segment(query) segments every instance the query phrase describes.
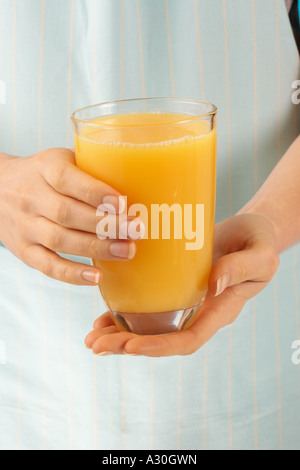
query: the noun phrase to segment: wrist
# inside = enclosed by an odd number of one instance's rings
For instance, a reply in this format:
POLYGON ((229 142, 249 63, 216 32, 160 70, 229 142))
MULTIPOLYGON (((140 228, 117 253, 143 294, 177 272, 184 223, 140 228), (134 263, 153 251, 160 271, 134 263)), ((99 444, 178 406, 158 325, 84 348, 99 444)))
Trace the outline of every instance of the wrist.
POLYGON ((267 200, 259 200, 255 201, 255 197, 254 200, 250 200, 236 215, 250 214, 255 215, 261 216, 269 222, 271 230, 273 231, 276 244, 277 245, 278 253, 280 253, 289 246, 283 235, 282 226, 278 217, 278 216, 272 207, 270 207, 267 200))
POLYGON ((2 153, 0 153, 0 173, 2 177, 8 166, 12 161, 17 159, 18 157, 2 153))

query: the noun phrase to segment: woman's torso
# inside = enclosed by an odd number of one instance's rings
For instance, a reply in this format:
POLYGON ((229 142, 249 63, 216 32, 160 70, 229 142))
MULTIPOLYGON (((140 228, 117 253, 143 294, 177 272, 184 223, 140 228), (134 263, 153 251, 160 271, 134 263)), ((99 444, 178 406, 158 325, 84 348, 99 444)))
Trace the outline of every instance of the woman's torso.
MULTIPOLYGON (((0 248, 1 307, 0 312, 0 340, 6 347, 6 365, 0 365, 0 448, 190 448, 299 448, 297 432, 300 415, 300 370, 291 361, 291 345, 299 336, 299 267, 296 246, 283 255, 281 267, 276 277, 264 292, 247 304, 235 325, 220 332, 207 346, 191 357, 158 359, 114 357, 96 360, 84 349, 83 340, 93 321, 105 308, 96 290, 59 284, 22 265, 4 248, 0 248)), ((257 190, 298 133, 298 113, 291 101, 292 83, 298 76, 298 56, 284 1, 216 0, 150 0, 53 1, 35 0, 0 0, 0 78, 6 89, 6 103, 0 105, 0 151, 22 156, 50 147, 72 147, 71 112, 80 107, 97 102, 137 97, 170 96, 207 99, 219 107, 218 133, 217 221, 235 213, 257 190)))

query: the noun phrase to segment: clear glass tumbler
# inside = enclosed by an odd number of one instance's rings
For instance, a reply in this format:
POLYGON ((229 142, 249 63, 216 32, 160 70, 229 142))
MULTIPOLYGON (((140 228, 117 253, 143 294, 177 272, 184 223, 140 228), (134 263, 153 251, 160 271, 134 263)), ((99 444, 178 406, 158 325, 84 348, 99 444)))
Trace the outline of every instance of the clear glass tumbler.
POLYGON ((140 334, 162 334, 180 330, 191 324, 206 296, 212 260, 215 210, 216 176, 216 122, 217 108, 212 104, 197 100, 170 98, 153 98, 117 101, 90 106, 76 111, 73 115, 76 163, 79 168, 111 186, 127 198, 127 215, 142 218, 145 228, 142 239, 136 242, 137 252, 133 259, 125 262, 93 260, 94 264, 103 271, 103 280, 99 287, 104 300, 118 328, 140 334))

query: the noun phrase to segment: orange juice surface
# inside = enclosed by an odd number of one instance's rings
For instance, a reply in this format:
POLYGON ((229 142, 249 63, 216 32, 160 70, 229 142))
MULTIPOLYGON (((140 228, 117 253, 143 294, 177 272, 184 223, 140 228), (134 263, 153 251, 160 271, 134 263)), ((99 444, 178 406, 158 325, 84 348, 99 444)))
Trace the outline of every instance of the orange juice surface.
POLYGON ((103 271, 103 280, 100 287, 104 300, 112 311, 128 313, 149 313, 173 311, 195 306, 201 303, 206 293, 212 258, 215 198, 216 148, 216 129, 211 130, 208 122, 185 114, 165 113, 136 113, 103 117, 90 121, 91 126, 80 125, 79 134, 75 136, 76 163, 79 168, 111 186, 127 197, 128 209, 134 204, 144 204, 147 214, 139 212, 136 215, 141 217, 148 228, 148 238, 137 241, 137 252, 135 258, 129 261, 104 261, 94 260, 94 264, 103 271), (158 240, 151 237, 152 211, 155 204, 156 211, 162 204, 170 206, 177 205, 182 207, 182 222, 170 211, 170 234, 162 240, 162 231, 160 227, 158 240), (203 207, 201 229, 204 238, 198 247, 191 238, 186 236, 184 204, 192 208, 190 229, 196 231, 196 205, 203 207), (175 224, 182 230, 182 237, 175 236, 175 224), (193 249, 186 249, 189 242, 193 249))

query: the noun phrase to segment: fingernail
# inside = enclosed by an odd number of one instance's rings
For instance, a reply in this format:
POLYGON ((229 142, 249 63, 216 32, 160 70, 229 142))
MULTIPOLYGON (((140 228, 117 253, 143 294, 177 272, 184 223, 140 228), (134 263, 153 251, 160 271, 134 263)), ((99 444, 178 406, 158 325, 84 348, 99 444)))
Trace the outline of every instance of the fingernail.
POLYGON ((112 256, 119 258, 129 259, 130 260, 134 258, 136 252, 136 248, 134 243, 129 243, 115 242, 110 245, 109 250, 112 256))
POLYGON ((97 356, 106 356, 113 355, 113 352, 109 351, 103 351, 105 352, 98 353, 97 356))
POLYGON ((125 239, 129 238, 136 241, 142 239, 145 235, 146 228, 143 222, 140 218, 139 218, 129 221, 127 220, 121 223, 119 229, 120 240, 121 239, 125 239))
POLYGON ((226 273, 219 278, 217 282, 217 290, 215 296, 219 296, 229 285, 230 281, 230 277, 229 274, 226 273))
POLYGON ((123 213, 126 207, 126 198, 123 196, 118 196, 120 197, 114 196, 106 196, 103 198, 102 209, 103 209, 110 213, 117 214, 115 213, 121 214, 123 213))
POLYGON ((132 356, 140 356, 137 354, 123 352, 123 355, 132 356))
POLYGON ((99 272, 91 271, 84 271, 82 274, 83 279, 87 281, 95 284, 99 284, 100 280, 100 274, 99 272))

